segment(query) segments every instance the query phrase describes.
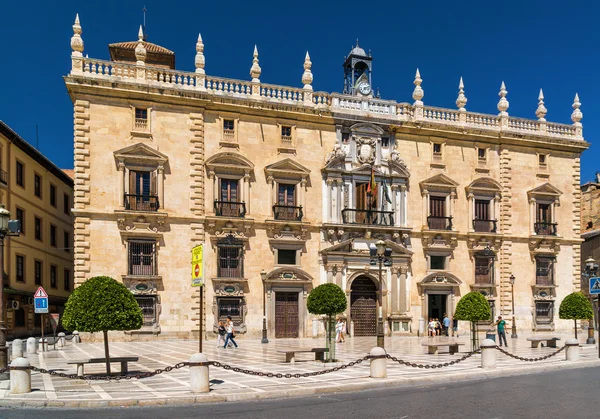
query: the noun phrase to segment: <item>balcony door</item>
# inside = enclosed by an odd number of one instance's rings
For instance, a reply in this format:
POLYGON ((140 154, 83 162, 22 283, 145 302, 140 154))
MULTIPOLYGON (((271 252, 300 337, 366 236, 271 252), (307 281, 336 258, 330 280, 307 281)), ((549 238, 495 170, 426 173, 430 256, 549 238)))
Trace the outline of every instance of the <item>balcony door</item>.
POLYGON ((368 183, 356 183, 356 189, 355 187, 356 195, 356 203, 355 207, 356 211, 355 216, 355 223, 371 223, 372 214, 371 216, 368 211, 376 210, 378 206, 377 203, 377 196, 373 196, 368 190, 368 183))
POLYGON ((295 195, 296 185, 290 184, 279 183, 278 186, 277 202, 274 213, 275 219, 292 220, 297 219, 296 208, 296 197, 295 195))
POLYGON ((238 217, 240 213, 239 194, 239 179, 220 179, 220 204, 221 208, 220 215, 227 216, 238 217))
POLYGON ((430 196, 429 200, 430 204, 430 210, 429 229, 445 230, 447 228, 446 213, 446 197, 434 196, 430 196))
POLYGON ((475 202, 474 225, 474 230, 477 232, 489 232, 492 230, 490 212, 490 200, 482 200, 476 199, 475 202))
POLYGON ((126 208, 133 210, 148 211, 156 211, 158 208, 158 201, 156 183, 156 172, 146 171, 138 171, 130 170, 129 175, 129 193, 126 197, 126 208))

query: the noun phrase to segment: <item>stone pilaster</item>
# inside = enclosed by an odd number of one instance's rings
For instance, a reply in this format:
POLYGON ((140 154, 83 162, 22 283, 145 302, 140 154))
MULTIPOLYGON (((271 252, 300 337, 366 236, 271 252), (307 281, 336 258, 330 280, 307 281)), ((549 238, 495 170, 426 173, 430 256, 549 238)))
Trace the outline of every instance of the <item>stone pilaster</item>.
MULTIPOLYGON (((573 212, 572 216, 573 230, 572 234, 575 239, 580 238, 581 228, 581 199, 580 176, 580 157, 575 157, 573 160, 573 201, 573 212)), ((573 279, 574 291, 581 291, 581 245, 578 243, 573 245, 573 279)))
MULTIPOLYGON (((502 196, 500 208, 500 221, 499 230, 502 234, 507 235, 511 234, 512 222, 512 158, 510 152, 507 148, 502 148, 500 152, 500 182, 502 189, 502 196)), ((511 299, 511 287, 509 279, 512 273, 512 241, 508 240, 503 240, 499 257, 500 267, 500 281, 499 300, 497 303, 502 315, 508 315, 512 312, 511 299)))
MULTIPOLYGON (((190 113, 192 135, 190 141, 190 187, 191 191, 190 198, 190 209, 193 215, 200 217, 205 216, 204 191, 204 117, 203 113, 190 113)), ((194 222, 190 224, 194 234, 193 240, 196 245, 204 242, 204 226, 202 222, 194 222)))

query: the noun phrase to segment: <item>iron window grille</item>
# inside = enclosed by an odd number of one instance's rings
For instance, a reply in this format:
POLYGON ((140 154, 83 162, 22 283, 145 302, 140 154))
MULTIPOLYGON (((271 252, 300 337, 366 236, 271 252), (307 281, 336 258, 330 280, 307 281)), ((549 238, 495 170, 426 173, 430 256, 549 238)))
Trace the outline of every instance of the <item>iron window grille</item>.
POLYGON ((145 276, 151 275, 149 276, 157 275, 157 249, 155 241, 141 240, 128 240, 128 252, 129 260, 128 275, 145 276))
POLYGON ((217 243, 218 255, 218 277, 223 278, 243 278, 244 273, 243 270, 243 242, 237 239, 231 234, 221 240, 217 243))
POLYGON ((536 285, 549 286, 554 286, 554 258, 546 257, 536 257, 536 285))
POLYGON ((224 297, 217 297, 218 319, 220 321, 226 321, 228 316, 231 316, 234 326, 240 326, 243 322, 243 302, 242 298, 224 297))
POLYGON ((143 320, 143 326, 152 326, 157 323, 156 306, 156 296, 137 296, 136 294, 135 298, 142 312, 143 320))
POLYGON ((553 317, 554 305, 554 301, 536 301, 535 305, 535 309, 536 317, 535 319, 537 324, 548 324, 552 322, 553 317))

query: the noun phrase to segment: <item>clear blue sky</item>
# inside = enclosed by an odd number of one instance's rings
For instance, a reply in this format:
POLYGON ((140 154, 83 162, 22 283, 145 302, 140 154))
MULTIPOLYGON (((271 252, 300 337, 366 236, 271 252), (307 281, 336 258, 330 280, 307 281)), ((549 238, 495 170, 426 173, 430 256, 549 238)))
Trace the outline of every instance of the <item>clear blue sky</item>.
MULTIPOLYGON (((313 63, 314 89, 320 91, 342 91, 342 61, 357 38, 365 51, 371 49, 374 59, 373 85, 380 88, 382 97, 404 102, 411 101, 415 68, 421 71, 426 105, 455 108, 459 76, 464 78, 468 110, 495 114, 501 80, 507 84, 510 115, 534 118, 539 89, 543 87, 548 121, 569 123, 574 95, 578 91, 582 104, 584 136, 592 144, 600 134, 600 93, 597 78, 600 61, 598 19, 600 15, 600 4, 595 1, 425 1, 421 2, 361 1, 330 2, 309 0, 294 2, 229 1, 221 2, 113 1, 0 1, 0 50, 3 56, 0 66, 0 118, 35 146, 36 123, 39 127, 39 149, 61 168, 73 168, 72 106, 61 77, 70 71, 70 40, 75 13, 80 14, 86 53, 95 58, 108 58, 108 43, 135 40, 142 17, 141 8, 146 4, 148 40, 175 51, 177 69, 194 71, 195 41, 200 31, 204 39, 207 74, 248 80, 254 43, 258 45, 263 82, 301 87, 304 53, 309 50, 313 63)), ((600 170, 600 147, 592 146, 582 157, 582 182, 591 180, 595 172, 600 170)))

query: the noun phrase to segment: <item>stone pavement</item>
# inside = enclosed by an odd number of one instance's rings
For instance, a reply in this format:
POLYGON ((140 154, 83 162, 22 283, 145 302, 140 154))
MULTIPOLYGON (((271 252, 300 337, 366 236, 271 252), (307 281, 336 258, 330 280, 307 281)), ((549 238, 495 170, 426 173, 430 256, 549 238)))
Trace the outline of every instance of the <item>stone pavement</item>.
MULTIPOLYGON (((414 368, 387 360, 388 376, 385 380, 369 378, 369 362, 326 374, 304 378, 272 378, 239 373, 214 366, 210 366, 211 392, 207 394, 197 394, 189 392, 189 371, 186 367, 146 378, 115 381, 72 379, 32 372, 32 393, 21 395, 9 395, 7 381, 0 382, 0 406, 92 407, 177 404, 200 402, 215 402, 296 396, 343 391, 355 391, 367 388, 396 386, 425 385, 435 383, 449 384, 461 380, 483 379, 501 376, 524 374, 560 368, 579 368, 599 365, 597 345, 582 345, 580 361, 566 362, 564 351, 544 361, 532 362, 521 361, 497 352, 497 369, 484 371, 480 367, 480 354, 475 355, 460 363, 446 367, 432 369, 414 368)), ((324 347, 324 338, 273 339, 267 344, 261 344, 259 340, 238 339, 239 349, 216 348, 216 340, 204 342, 204 351, 208 359, 250 370, 279 373, 300 373, 324 370, 333 367, 314 361, 314 354, 299 354, 295 364, 286 364, 284 355, 276 351, 287 348, 312 347, 324 347)), ((110 342, 110 356, 139 356, 139 362, 130 364, 130 372, 154 371, 188 360, 198 349, 198 341, 171 340, 139 342, 110 342)), ((460 336, 461 352, 451 356, 446 348, 441 348, 442 352, 431 356, 421 344, 432 340, 442 341, 448 338, 386 337, 386 350, 393 356, 406 361, 423 364, 439 364, 462 358, 470 349, 469 336, 460 336)), ((103 357, 103 342, 74 344, 68 341, 67 347, 28 357, 32 366, 71 374, 75 373, 75 366, 66 364, 68 360, 90 357, 103 357)), ((362 358, 376 345, 375 337, 346 338, 346 343, 337 344, 338 365, 362 358)), ((524 357, 541 357, 557 350, 552 348, 531 348, 526 335, 519 335, 518 339, 509 339, 508 352, 524 357)), ((86 365, 85 374, 101 374, 105 373, 103 364, 86 365)), ((569 336, 563 335, 557 345, 561 347, 569 336)), ((111 364, 117 372, 120 364, 111 364)), ((580 336, 580 342, 585 342, 585 338, 580 336)))

